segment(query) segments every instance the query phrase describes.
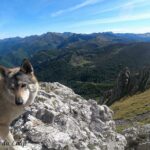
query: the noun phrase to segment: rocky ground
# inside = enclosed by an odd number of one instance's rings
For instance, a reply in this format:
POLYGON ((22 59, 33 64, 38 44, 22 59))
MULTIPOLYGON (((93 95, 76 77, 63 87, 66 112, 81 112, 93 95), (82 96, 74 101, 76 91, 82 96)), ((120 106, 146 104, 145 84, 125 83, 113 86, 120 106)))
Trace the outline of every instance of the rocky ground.
POLYGON ((126 150, 150 150, 150 124, 148 124, 146 125, 140 126, 138 125, 134 127, 129 128, 124 130, 122 133, 126 138, 127 139, 127 143, 126 150))
POLYGON ((17 120, 13 122, 11 129, 15 136, 15 139, 24 144, 24 149, 27 150, 124 150, 127 143, 125 138, 123 135, 116 133, 115 128, 115 123, 112 119, 113 112, 105 105, 99 105, 93 100, 89 100, 87 101, 80 96, 75 94, 72 90, 58 83, 41 83, 41 88, 38 95, 35 103, 29 108, 27 108, 27 112, 21 117, 17 120))
MULTIPOLYGON (((117 133, 114 120, 112 119, 113 113, 107 106, 103 105, 98 105, 96 101, 92 100, 85 100, 80 96, 76 94, 69 88, 59 83, 41 83, 39 92, 35 102, 31 107, 27 108, 26 113, 12 123, 11 130, 16 140, 18 145, 20 145, 17 150, 149 150, 150 144, 150 124, 142 126, 138 125, 134 127, 126 129, 122 132, 122 135, 117 133)), ((13 150, 6 147, 1 150, 13 150)))
POLYGON ((124 120, 126 119, 121 119, 115 120, 116 127, 117 126, 133 126, 137 123, 140 123, 141 120, 146 120, 144 119, 150 118, 150 112, 146 112, 146 113, 136 115, 138 116, 134 116, 134 118, 130 119, 128 119, 124 120))

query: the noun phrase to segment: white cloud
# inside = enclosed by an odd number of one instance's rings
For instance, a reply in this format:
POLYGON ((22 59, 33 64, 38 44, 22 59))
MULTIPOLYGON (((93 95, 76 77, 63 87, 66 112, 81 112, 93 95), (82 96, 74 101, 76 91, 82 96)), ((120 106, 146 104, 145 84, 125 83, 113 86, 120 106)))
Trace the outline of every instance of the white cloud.
POLYGON ((117 29, 113 28, 109 28, 103 32, 111 31, 115 33, 146 33, 150 32, 150 27, 148 26, 145 27, 143 27, 139 28, 141 27, 137 28, 130 27, 126 28, 115 28, 117 29))
POLYGON ((99 14, 109 12, 116 10, 122 9, 121 10, 121 12, 124 8, 125 10, 137 7, 140 7, 144 5, 144 6, 150 4, 150 1, 146 0, 131 0, 133 1, 129 1, 123 4, 121 4, 117 6, 105 9, 92 13, 95 14, 99 14))
POLYGON ((85 1, 72 7, 65 9, 60 10, 51 14, 52 17, 55 17, 61 15, 61 14, 69 12, 74 11, 87 6, 95 4, 99 2, 102 2, 104 0, 85 0, 85 1))
POLYGON ((112 17, 113 18, 100 19, 88 20, 77 23, 71 26, 70 27, 70 28, 77 27, 85 26, 96 25, 104 24, 115 23, 123 22, 132 21, 141 20, 150 19, 150 12, 145 12, 145 13, 133 15, 128 16, 112 17))

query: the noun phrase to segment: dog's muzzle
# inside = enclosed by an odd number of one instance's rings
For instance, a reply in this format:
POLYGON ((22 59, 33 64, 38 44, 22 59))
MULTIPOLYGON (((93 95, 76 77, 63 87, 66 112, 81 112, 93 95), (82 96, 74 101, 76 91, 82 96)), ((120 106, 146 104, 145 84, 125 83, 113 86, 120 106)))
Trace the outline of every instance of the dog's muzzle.
POLYGON ((16 98, 15 100, 15 104, 18 105, 23 105, 23 99, 21 98, 16 98))

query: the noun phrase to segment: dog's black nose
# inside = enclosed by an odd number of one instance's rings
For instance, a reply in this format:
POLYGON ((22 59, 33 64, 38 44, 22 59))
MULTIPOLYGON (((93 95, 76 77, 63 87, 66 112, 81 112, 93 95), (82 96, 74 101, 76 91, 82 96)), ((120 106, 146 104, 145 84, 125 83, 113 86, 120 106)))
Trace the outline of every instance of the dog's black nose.
POLYGON ((23 100, 20 98, 16 98, 15 102, 17 106, 18 105, 22 105, 23 104, 23 100))

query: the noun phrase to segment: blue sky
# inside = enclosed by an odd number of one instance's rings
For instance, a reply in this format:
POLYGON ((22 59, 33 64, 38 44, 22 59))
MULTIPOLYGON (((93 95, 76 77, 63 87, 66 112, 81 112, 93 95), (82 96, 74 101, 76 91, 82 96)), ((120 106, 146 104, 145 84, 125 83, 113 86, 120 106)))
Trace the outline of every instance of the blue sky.
POLYGON ((23 37, 29 35, 40 34, 48 32, 70 32, 81 33, 104 32, 109 31, 127 33, 141 33, 150 32, 150 0, 0 0, 0 38, 19 36, 23 37))

